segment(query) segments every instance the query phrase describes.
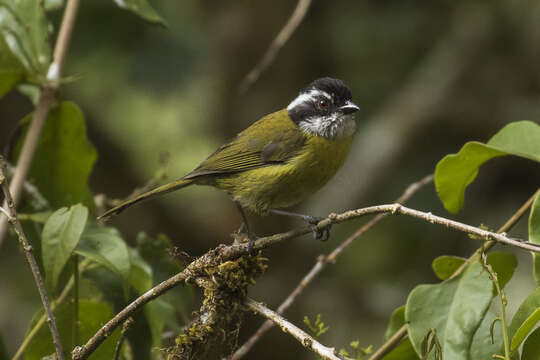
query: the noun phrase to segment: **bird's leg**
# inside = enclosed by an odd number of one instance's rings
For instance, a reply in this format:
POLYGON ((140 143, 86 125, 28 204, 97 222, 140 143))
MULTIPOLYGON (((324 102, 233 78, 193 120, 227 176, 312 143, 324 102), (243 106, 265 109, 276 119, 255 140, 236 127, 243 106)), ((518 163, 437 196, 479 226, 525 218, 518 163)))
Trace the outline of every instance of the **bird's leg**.
POLYGON ((242 207, 239 203, 235 201, 236 206, 242 217, 243 221, 243 223, 240 229, 240 232, 246 232, 248 237, 248 250, 250 254, 253 254, 253 250, 254 242, 258 237, 251 230, 248 222, 247 217, 242 207))
POLYGON ((319 230, 316 226, 320 221, 324 219, 323 217, 319 217, 297 213, 282 210, 272 209, 271 208, 270 212, 276 215, 287 216, 299 218, 308 223, 312 225, 312 229, 313 233, 315 239, 318 239, 322 241, 327 241, 330 237, 330 231, 331 225, 321 230, 319 230))

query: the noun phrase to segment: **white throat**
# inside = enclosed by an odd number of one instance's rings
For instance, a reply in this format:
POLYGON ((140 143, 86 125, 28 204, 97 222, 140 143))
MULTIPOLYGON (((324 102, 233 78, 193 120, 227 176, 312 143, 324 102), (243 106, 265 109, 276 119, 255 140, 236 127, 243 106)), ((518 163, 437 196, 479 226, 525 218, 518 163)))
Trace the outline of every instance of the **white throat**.
POLYGON ((352 114, 342 115, 336 113, 326 116, 314 116, 304 120, 299 123, 299 127, 305 131, 311 134, 331 139, 338 139, 351 136, 353 135, 356 129, 356 123, 352 114))

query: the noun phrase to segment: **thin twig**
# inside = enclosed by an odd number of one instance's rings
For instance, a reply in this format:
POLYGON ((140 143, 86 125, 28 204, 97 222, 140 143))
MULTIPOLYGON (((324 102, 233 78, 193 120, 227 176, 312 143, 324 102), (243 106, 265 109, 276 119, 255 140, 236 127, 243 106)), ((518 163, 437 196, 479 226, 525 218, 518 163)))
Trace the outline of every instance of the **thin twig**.
POLYGON ((268 319, 272 321, 277 325, 285 332, 290 334, 302 344, 306 348, 316 353, 324 359, 333 360, 337 360, 350 359, 342 356, 338 357, 335 348, 330 348, 323 345, 305 332, 275 312, 269 309, 261 303, 255 301, 249 298, 245 298, 245 303, 249 308, 268 319))
POLYGON ((56 350, 58 360, 63 360, 64 358, 63 350, 56 324, 55 318, 50 306, 49 300, 39 268, 32 252, 32 247, 28 241, 22 228, 21 224, 17 218, 16 210, 11 195, 6 175, 6 164, 3 157, 0 155, 0 183, 7 205, 8 219, 14 230, 23 249, 36 283, 45 311, 56 350))
POLYGON ((265 53, 254 68, 244 77, 239 88, 239 93, 245 93, 258 79, 260 75, 274 60, 278 52, 286 43, 303 20, 311 4, 311 0, 299 0, 295 9, 288 21, 273 41, 265 53))
MULTIPOLYGON (((71 36, 79 4, 79 0, 69 0, 66 5, 63 16, 62 21, 53 54, 53 60, 49 67, 45 84, 43 84, 41 94, 37 105, 20 154, 12 181, 10 190, 13 198, 14 204, 18 203, 24 183, 30 169, 39 138, 54 100, 67 50, 71 36)), ((3 216, 0 220, 0 248, 7 229, 7 221, 3 216)))
MULTIPOLYGON (((503 226, 498 229, 498 232, 502 233, 510 230, 521 218, 525 214, 532 204, 537 195, 540 194, 540 188, 507 220, 503 226)), ((407 336, 407 326, 403 325, 395 334, 382 345, 380 349, 384 349, 384 351, 377 350, 368 360, 379 360, 390 351, 398 344, 391 341, 394 336, 405 339, 407 336)), ((469 264, 480 256, 482 252, 486 252, 493 247, 497 243, 494 241, 487 241, 483 246, 476 250, 454 273, 450 278, 453 278, 459 275, 469 264)))
MULTIPOLYGON (((129 316, 140 309, 143 305, 183 282, 190 277, 195 276, 205 263, 218 256, 223 261, 230 260, 249 253, 253 250, 263 249, 280 242, 313 232, 311 225, 256 240, 251 250, 248 243, 236 244, 228 246, 222 245, 209 251, 188 265, 186 269, 151 289, 128 305, 101 328, 85 345, 76 347, 72 353, 72 359, 77 360, 85 359, 111 334, 113 330, 129 316)), ((493 240, 520 248, 540 253, 540 245, 528 242, 522 242, 509 238, 502 234, 498 234, 427 213, 405 207, 400 204, 389 204, 352 210, 339 214, 331 214, 325 219, 319 222, 316 227, 321 230, 335 223, 340 223, 368 215, 382 213, 396 215, 400 214, 415 217, 436 224, 474 235, 485 240, 493 240)))
POLYGON ((380 359, 397 346, 405 339, 407 338, 407 324, 403 324, 401 328, 396 331, 387 341, 370 356, 369 360, 373 360, 380 359))
POLYGON ((121 333, 116 346, 114 355, 113 360, 118 360, 119 358, 122 345, 125 339, 126 333, 129 329, 133 323, 134 321, 132 317, 128 317, 124 323, 122 329, 121 333))
MULTIPOLYGON (((319 256, 314 266, 304 277, 296 287, 277 309, 277 313, 281 315, 291 306, 296 299, 311 282, 315 278, 324 270, 329 263, 334 263, 337 257, 342 253, 344 249, 388 215, 389 214, 379 214, 361 227, 344 241, 329 254, 325 256, 319 256)), ((275 325, 271 320, 266 320, 253 335, 228 358, 228 360, 238 360, 245 356, 263 335, 275 325)), ((406 202, 423 186, 432 182, 433 176, 429 175, 419 181, 409 185, 400 197, 395 202, 402 204, 406 202)))

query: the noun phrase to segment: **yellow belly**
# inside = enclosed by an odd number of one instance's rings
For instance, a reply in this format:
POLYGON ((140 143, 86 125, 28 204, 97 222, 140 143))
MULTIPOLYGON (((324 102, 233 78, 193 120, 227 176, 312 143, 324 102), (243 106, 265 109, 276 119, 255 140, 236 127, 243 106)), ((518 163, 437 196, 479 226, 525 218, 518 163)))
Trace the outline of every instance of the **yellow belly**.
POLYGON ((267 214, 270 209, 288 207, 298 203, 314 193, 329 181, 343 164, 349 152, 352 137, 332 140, 317 136, 309 135, 304 149, 308 149, 284 164, 271 165, 215 179, 215 187, 226 191, 245 208, 262 215, 267 214))

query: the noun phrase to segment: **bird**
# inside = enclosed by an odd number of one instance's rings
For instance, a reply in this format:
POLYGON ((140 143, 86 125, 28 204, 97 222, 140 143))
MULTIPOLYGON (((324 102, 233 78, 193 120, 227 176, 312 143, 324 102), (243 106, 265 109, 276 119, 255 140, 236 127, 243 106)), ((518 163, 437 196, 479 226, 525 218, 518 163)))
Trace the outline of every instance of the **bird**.
POLYGON ((316 224, 323 218, 282 210, 299 203, 324 186, 336 173, 347 158, 356 128, 355 113, 361 109, 352 101, 352 93, 342 80, 328 77, 323 77, 313 81, 299 92, 297 96, 283 109, 264 116, 239 133, 230 141, 221 146, 192 171, 176 180, 139 195, 103 213, 98 219, 105 220, 114 215, 139 202, 193 185, 207 185, 225 191, 235 203, 243 219, 243 227, 246 229, 251 249, 256 238, 248 223, 245 210, 263 216, 271 214, 296 217, 311 224, 315 237, 325 240, 329 237, 329 230, 324 234, 316 229, 316 224))

